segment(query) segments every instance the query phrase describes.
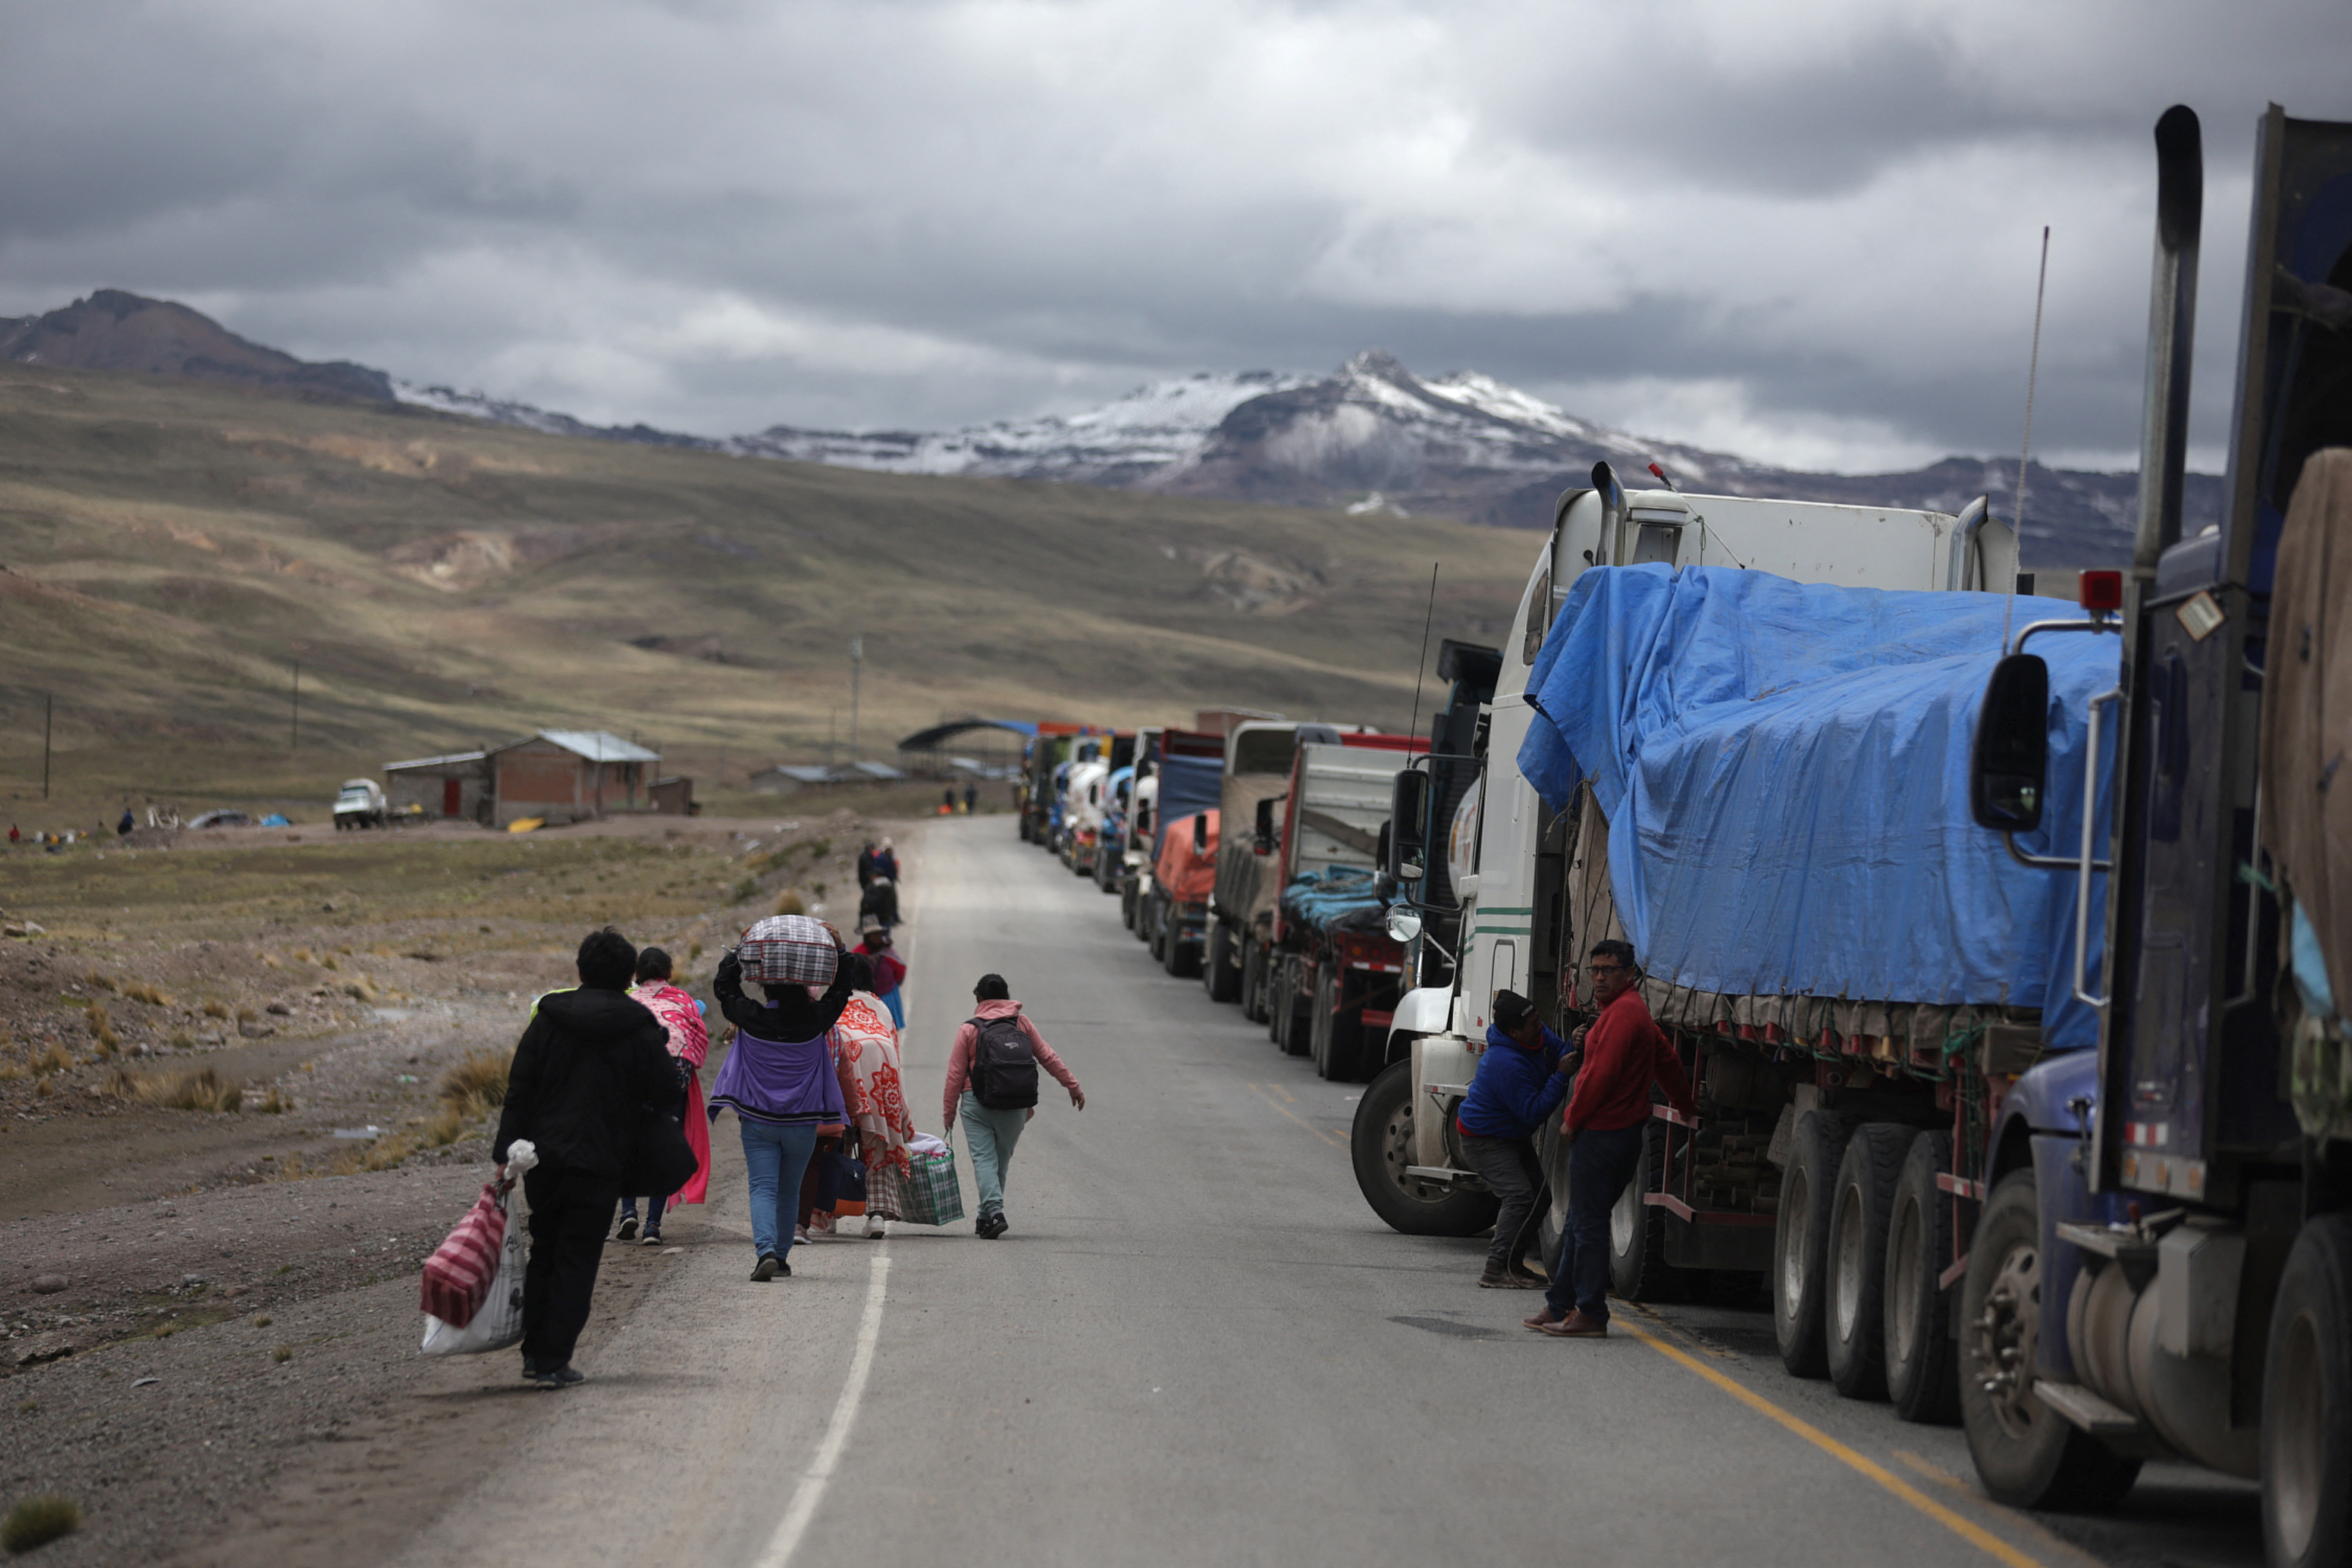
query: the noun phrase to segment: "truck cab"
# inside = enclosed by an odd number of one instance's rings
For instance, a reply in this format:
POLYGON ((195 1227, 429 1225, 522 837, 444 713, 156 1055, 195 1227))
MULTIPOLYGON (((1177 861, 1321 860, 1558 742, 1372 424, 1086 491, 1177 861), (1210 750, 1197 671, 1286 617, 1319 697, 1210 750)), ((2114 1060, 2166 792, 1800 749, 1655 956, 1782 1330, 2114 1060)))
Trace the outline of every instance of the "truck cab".
POLYGON ((333 823, 337 830, 355 830, 385 826, 388 820, 386 799, 381 787, 372 779, 348 779, 341 787, 332 807, 333 823))

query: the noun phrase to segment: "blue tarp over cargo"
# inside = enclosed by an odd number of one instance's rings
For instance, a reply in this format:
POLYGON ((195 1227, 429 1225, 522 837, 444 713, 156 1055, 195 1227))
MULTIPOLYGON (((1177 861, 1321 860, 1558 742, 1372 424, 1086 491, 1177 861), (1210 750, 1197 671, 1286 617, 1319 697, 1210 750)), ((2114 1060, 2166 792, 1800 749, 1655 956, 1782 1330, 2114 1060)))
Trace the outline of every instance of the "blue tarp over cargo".
MULTIPOLYGON (((2095 1044, 2096 1015, 2072 996, 2075 875, 2021 867, 1968 813, 1968 762, 1980 698, 2000 649, 2005 603, 2000 595, 1867 590, 1801 584, 1756 571, 1650 564, 1582 573, 1547 637, 1527 689, 1538 712, 1518 758, 1526 777, 1557 808, 1587 779, 1610 825, 1609 868, 1621 918, 1650 973, 1698 990, 1727 994, 2042 1008, 2045 1038, 2062 1047, 2095 1044)), ((2051 664, 2051 765, 2043 827, 2020 843, 2031 852, 2074 855, 2079 847, 2088 699, 2116 686, 2120 638, 2109 634, 2043 634, 2030 646, 2051 664)), ((2082 617, 2063 601, 2019 598, 2013 623, 2082 617)), ((2105 755, 2095 842, 2105 851, 2112 770, 2105 755)), ((2093 885, 2092 973, 2099 953, 2104 877, 2093 885)))
POLYGON ((1371 929, 1381 925, 1386 904, 1375 892, 1375 874, 1370 870, 1355 867, 1334 866, 1297 877, 1282 890, 1281 902, 1284 917, 1324 932, 1343 929, 1371 929))
POLYGON ((1186 816, 1220 806, 1223 768, 1222 759, 1177 756, 1161 758, 1159 763, 1157 801, 1152 859, 1155 864, 1164 841, 1167 825, 1186 816))

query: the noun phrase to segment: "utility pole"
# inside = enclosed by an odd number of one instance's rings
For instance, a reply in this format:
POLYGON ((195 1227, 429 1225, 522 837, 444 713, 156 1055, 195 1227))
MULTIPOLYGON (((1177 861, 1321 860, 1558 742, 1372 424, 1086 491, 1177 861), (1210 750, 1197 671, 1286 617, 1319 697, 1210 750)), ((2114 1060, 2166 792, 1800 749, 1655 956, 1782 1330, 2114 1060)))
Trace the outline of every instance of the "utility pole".
POLYGON ((291 710, 289 728, 289 752, 297 749, 299 744, 299 662, 292 660, 292 683, 291 710))
POLYGON ((42 797, 45 803, 50 798, 51 760, 51 742, 53 724, 53 693, 45 693, 44 751, 43 784, 42 797))
POLYGON ((851 711, 849 735, 850 762, 854 766, 859 760, 858 738, 860 691, 863 661, 862 635, 853 637, 850 647, 852 671, 851 711))
POLYGON ((838 707, 828 709, 828 735, 825 762, 828 768, 836 761, 836 754, 838 722, 838 707))

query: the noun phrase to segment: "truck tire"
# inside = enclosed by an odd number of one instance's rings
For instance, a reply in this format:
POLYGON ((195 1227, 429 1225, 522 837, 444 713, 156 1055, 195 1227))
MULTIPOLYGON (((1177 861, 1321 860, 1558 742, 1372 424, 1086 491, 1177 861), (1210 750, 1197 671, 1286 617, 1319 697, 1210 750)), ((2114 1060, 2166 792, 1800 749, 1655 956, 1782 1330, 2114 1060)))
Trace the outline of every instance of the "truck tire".
POLYGON ((1849 1125, 1835 1116, 1817 1109, 1797 1118, 1776 1221, 1773 1268, 1769 1282, 1776 1339, 1784 1365, 1792 1376, 1821 1379, 1828 1372, 1826 1341, 1829 1286, 1827 1261, 1831 1211, 1849 1125))
POLYGON ((1242 975, 1235 932, 1231 927, 1220 922, 1210 930, 1204 961, 1204 984, 1211 1001, 1230 1005, 1241 999, 1242 975))
POLYGON ((1265 1016, 1264 1004, 1265 982, 1264 947, 1254 940, 1241 942, 1240 964, 1241 974, 1239 1001, 1244 1018, 1255 1022, 1263 1022, 1265 1016))
POLYGON ((1412 1159, 1413 1103, 1410 1058, 1398 1061, 1374 1079, 1360 1100, 1350 1133, 1351 1161, 1360 1192, 1380 1218, 1396 1231, 1411 1236, 1474 1237, 1493 1225, 1500 1202, 1492 1193, 1434 1186, 1411 1180, 1403 1174, 1412 1159))
POLYGON ((1937 1188, 1937 1176, 1950 1164, 1950 1135, 1943 1131, 1923 1131, 1913 1137, 1897 1184, 1885 1251, 1883 1331, 1888 1394, 1899 1417, 1913 1423, 1950 1426, 1958 1420, 1958 1358, 1951 1331, 1951 1291, 1939 1284, 1941 1273, 1951 1257, 1952 1199, 1937 1188))
POLYGON ((1307 1055, 1311 1044, 1311 1025, 1307 1011, 1307 1000, 1301 997, 1298 962, 1292 954, 1280 959, 1276 973, 1278 977, 1273 1006, 1279 1033, 1276 1040, 1286 1056, 1307 1055))
POLYGON ((1165 908, 1156 892, 1144 906, 1142 933, 1150 955, 1155 962, 1165 964, 1165 908))
POLYGON ((2263 1392, 2261 1449, 2263 1524, 2268 1560, 2276 1568, 2309 1568, 2343 1563, 2352 1552, 2352 1216, 2339 1212, 2306 1223, 2290 1253, 2272 1311, 2263 1392))
POLYGON ((1979 1479, 1994 1500, 2016 1507, 2090 1510, 2112 1508, 2130 1490, 2141 1461, 2121 1458, 2040 1402, 2032 1394, 2035 1345, 2047 1312, 2052 1332, 2064 1333, 2063 1306, 2041 1301, 2041 1228, 2034 1176, 2029 1169, 2011 1172, 1994 1186, 1973 1234, 1960 1305, 1961 1342, 1959 1380, 1962 1423, 1979 1479))
POLYGON ((1138 930, 1138 889, 1132 884, 1123 882, 1121 888, 1121 909, 1123 923, 1132 933, 1138 930))
POLYGON ((1658 1188, 1666 1158, 1664 1125, 1654 1120, 1644 1124, 1641 1162, 1635 1175, 1610 1213, 1611 1290, 1623 1300, 1663 1303, 1680 1300, 1688 1289, 1688 1272, 1665 1263, 1665 1230, 1674 1218, 1665 1208, 1643 1203, 1643 1192, 1658 1188))
POLYGON ((1318 966, 1311 1006, 1311 1053, 1318 1077, 1328 1080, 1351 1081, 1358 1072, 1359 1032, 1357 1026, 1336 1016, 1339 989, 1339 971, 1328 966, 1318 966))
POLYGON ((1870 1122, 1854 1130, 1839 1165, 1827 1236, 1828 1296, 1824 1324, 1829 1377, 1839 1394, 1848 1399, 1880 1400, 1886 1397, 1885 1312, 1887 1245, 1895 1197, 1916 1130, 1896 1122, 1870 1122))

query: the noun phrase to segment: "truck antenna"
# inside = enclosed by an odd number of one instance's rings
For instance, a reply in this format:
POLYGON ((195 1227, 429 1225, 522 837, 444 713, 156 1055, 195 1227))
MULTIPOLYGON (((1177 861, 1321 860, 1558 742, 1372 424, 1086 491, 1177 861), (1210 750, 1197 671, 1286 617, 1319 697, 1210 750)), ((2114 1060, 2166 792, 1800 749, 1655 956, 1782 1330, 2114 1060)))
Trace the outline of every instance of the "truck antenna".
POLYGON ((2013 616, 2018 575, 2023 565, 2023 525, 2033 407, 2038 371, 2038 355, 2046 292, 2047 262, 2051 230, 2046 224, 2042 230, 2036 301, 2029 361, 2029 374, 2020 464, 2015 485, 2012 525, 2016 535, 2017 559, 2011 574, 2005 606, 2001 642, 2002 650, 2007 650, 2013 616))
POLYGON ((1412 722, 1408 736, 1418 737, 1418 713, 1422 694, 1423 676, 1426 669, 1428 643, 1433 620, 1433 604, 1440 563, 1433 562, 1433 566, 1428 605, 1425 614, 1423 639, 1419 664, 1417 668, 1412 722))

